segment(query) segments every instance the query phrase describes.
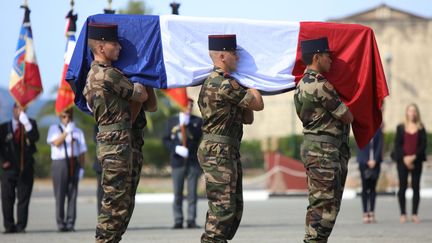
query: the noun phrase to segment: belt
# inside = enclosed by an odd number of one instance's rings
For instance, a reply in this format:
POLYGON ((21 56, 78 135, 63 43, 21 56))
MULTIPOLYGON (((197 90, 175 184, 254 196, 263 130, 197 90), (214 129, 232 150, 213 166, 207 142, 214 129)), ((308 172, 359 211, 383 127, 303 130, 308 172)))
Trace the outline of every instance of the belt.
POLYGON ((131 123, 127 122, 117 122, 119 123, 115 123, 108 125, 104 125, 98 126, 99 132, 104 132, 115 131, 129 129, 133 126, 131 126, 131 123))
POLYGON ((327 135, 321 135, 309 134, 305 134, 304 137, 305 140, 307 140, 321 142, 325 142, 330 143, 334 145, 339 148, 342 144, 342 139, 338 139, 338 138, 327 135))
POLYGON ((240 141, 234 138, 226 136, 214 134, 204 134, 203 136, 203 140, 206 140, 217 143, 222 143, 231 145, 237 148, 237 150, 240 146, 240 141))

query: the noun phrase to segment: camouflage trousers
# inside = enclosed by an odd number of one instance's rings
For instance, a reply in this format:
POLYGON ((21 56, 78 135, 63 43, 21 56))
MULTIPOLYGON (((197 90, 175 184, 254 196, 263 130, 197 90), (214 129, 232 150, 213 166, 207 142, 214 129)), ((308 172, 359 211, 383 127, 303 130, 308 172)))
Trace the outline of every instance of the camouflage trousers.
POLYGON ((201 242, 212 242, 223 243, 233 238, 239 226, 242 217, 243 209, 242 180, 242 166, 239 158, 234 159, 212 156, 198 152, 198 158, 205 177, 207 195, 209 208, 206 216, 205 231, 201 238, 201 242))
POLYGON ((96 242, 120 242, 130 220, 135 203, 135 195, 140 176, 142 161, 142 153, 140 153, 129 144, 118 144, 114 145, 102 144, 98 144, 97 152, 99 161, 101 161, 102 169, 102 186, 104 193, 102 200, 101 212, 98 217, 98 224, 96 230, 96 242))
POLYGON ((308 187, 308 194, 309 206, 308 204, 305 225, 305 233, 304 242, 319 243, 327 241, 335 224, 338 213, 340 209, 343 192, 347 174, 347 166, 349 155, 348 149, 343 151, 330 143, 310 141, 305 140, 302 145, 301 154, 304 165, 306 170, 308 187))

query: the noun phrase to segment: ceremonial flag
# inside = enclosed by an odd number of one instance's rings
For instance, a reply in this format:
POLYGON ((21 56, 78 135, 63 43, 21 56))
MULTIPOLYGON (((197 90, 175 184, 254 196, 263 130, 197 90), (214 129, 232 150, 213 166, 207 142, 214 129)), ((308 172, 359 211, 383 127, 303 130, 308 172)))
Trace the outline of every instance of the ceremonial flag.
POLYGON ((43 90, 38 66, 33 45, 33 40, 30 19, 30 11, 28 6, 20 6, 25 9, 25 11, 23 23, 21 27, 18 43, 13 63, 10 80, 9 87, 10 92, 15 101, 22 107, 25 107, 39 95, 43 90))
POLYGON ((95 15, 88 18, 82 30, 66 76, 76 91, 76 103, 83 111, 88 111, 82 92, 92 57, 87 45, 87 22, 103 22, 118 23, 119 29, 120 43, 122 47, 119 60, 113 64, 133 81, 157 88, 185 87, 200 84, 212 71, 213 65, 208 53, 208 34, 236 34, 240 60, 236 72, 231 74, 244 86, 256 88, 267 94, 276 94, 294 89, 297 81, 301 78, 305 67, 301 62, 300 47, 301 40, 328 36, 330 49, 334 51, 332 69, 325 75, 336 88, 342 99, 349 107, 355 118, 353 128, 357 143, 361 147, 368 143, 381 123, 382 117, 380 109, 384 98, 388 93, 385 77, 373 31, 369 27, 353 24, 345 24, 309 22, 262 21, 254 20, 215 18, 202 18, 171 15, 159 16, 117 15, 95 15))
POLYGON ((178 105, 181 110, 186 110, 188 103, 188 99, 187 92, 186 88, 170 88, 172 89, 168 89, 162 90, 165 95, 173 102, 177 105, 178 105))
POLYGON ((65 79, 67 70, 76 44, 75 34, 76 28, 77 15, 73 14, 73 10, 70 10, 66 17, 67 21, 66 26, 66 36, 67 40, 66 45, 66 52, 64 56, 64 65, 60 84, 55 105, 55 110, 57 115, 70 108, 73 107, 75 95, 69 84, 65 79))

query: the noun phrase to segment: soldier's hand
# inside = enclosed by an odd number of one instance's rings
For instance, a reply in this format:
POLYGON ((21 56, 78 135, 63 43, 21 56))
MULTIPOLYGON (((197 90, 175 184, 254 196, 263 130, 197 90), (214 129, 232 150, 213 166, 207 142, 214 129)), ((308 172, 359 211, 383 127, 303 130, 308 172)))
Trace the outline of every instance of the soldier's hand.
POLYGON ((131 99, 135 101, 141 102, 141 103, 145 102, 148 98, 148 94, 146 90, 145 86, 139 83, 134 83, 134 87, 133 92, 131 99))

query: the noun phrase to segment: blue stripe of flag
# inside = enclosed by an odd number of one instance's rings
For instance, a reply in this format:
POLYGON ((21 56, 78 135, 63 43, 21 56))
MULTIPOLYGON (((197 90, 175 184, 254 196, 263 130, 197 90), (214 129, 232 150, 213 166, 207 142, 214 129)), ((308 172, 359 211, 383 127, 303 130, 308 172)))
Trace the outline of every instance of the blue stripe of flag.
POLYGON ((66 79, 71 85, 75 92, 75 104, 82 110, 88 112, 86 101, 82 94, 85 85, 88 72, 93 58, 89 48, 87 46, 87 24, 92 22, 101 23, 114 23, 118 24, 118 32, 122 48, 120 52, 119 60, 113 63, 113 66, 121 70, 131 81, 141 83, 156 88, 167 88, 167 79, 163 59, 163 55, 159 20, 159 16, 143 15, 124 15, 100 14, 88 17, 81 31, 66 75, 66 79))

